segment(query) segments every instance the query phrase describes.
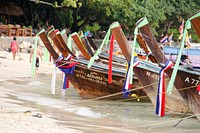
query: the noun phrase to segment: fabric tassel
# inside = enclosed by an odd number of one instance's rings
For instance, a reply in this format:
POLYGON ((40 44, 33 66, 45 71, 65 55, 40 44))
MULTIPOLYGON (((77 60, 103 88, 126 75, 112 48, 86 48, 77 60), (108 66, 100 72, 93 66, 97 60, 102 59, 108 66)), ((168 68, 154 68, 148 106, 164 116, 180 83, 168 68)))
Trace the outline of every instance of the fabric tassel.
POLYGON ((69 82, 68 78, 66 74, 64 74, 63 83, 63 89, 69 88, 69 82))
POLYGON ((51 88, 51 92, 54 96, 55 95, 55 91, 56 81, 56 66, 54 66, 54 70, 52 75, 51 88))
POLYGON ((108 76, 108 83, 112 83, 112 58, 113 54, 114 40, 114 36, 112 33, 110 43, 110 48, 109 59, 109 63, 108 76))
POLYGON ((99 54, 103 48, 106 43, 107 46, 107 42, 108 43, 111 32, 110 28, 109 28, 104 39, 103 40, 100 46, 96 52, 95 53, 93 57, 89 59, 91 60, 89 62, 87 66, 89 68, 90 68, 99 54))
POLYGON ((158 87, 157 97, 156 110, 156 114, 162 117, 165 115, 165 86, 164 73, 168 70, 173 66, 173 63, 172 62, 168 60, 166 63, 165 67, 162 68, 159 73, 160 75, 158 87))
POLYGON ((69 80, 67 76, 67 74, 73 74, 73 72, 75 68, 76 64, 78 64, 78 62, 70 62, 69 64, 61 66, 59 66, 58 62, 62 60, 69 61, 71 61, 72 57, 70 53, 68 56, 64 58, 63 56, 60 56, 55 62, 56 65, 59 69, 60 70, 63 72, 63 89, 69 88, 69 80))
POLYGON ((70 87, 70 83, 68 77, 66 80, 66 88, 69 88, 70 87))
MULTIPOLYGON (((131 72, 129 71, 131 71, 130 67, 130 63, 129 61, 128 65, 126 77, 124 83, 123 90, 122 90, 124 93, 124 97, 127 98, 127 97, 130 93, 129 89, 130 90, 132 86, 132 85, 130 77, 131 77, 130 74, 131 76, 131 72)), ((136 61, 135 57, 134 60, 133 67, 135 67, 141 63, 138 61, 136 61)))
POLYGON ((67 74, 73 74, 73 72, 75 68, 76 64, 78 64, 78 62, 72 62, 67 65, 61 66, 59 66, 57 62, 62 61, 60 60, 71 61, 72 57, 70 54, 65 58, 62 56, 59 57, 56 61, 56 65, 59 69, 60 70, 64 73, 63 80, 63 89, 69 88, 69 80, 67 76, 67 74))
POLYGON ((123 87, 122 92, 124 92, 124 97, 127 98, 127 97, 130 93, 129 89, 130 91, 132 84, 131 86, 130 79, 130 63, 128 63, 128 67, 126 77, 124 82, 124 86, 123 87))
POLYGON ((198 92, 200 96, 200 84, 199 84, 196 89, 198 92))

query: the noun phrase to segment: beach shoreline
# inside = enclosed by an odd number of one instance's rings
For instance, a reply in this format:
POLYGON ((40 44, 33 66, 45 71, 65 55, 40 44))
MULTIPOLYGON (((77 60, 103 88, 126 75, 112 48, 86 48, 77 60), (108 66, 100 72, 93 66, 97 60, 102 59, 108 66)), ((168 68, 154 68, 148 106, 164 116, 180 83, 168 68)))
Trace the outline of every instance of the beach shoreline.
MULTIPOLYGON (((43 133, 41 132, 47 133, 45 132, 52 133, 78 133, 83 131, 65 127, 66 126, 58 123, 60 122, 39 109, 27 106, 22 102, 19 100, 10 98, 11 95, 16 92, 15 88, 10 88, 8 87, 10 86, 6 84, 12 84, 12 81, 23 81, 24 79, 31 80, 31 63, 29 62, 30 54, 26 53, 18 53, 15 62, 12 58, 12 53, 10 53, 6 51, 0 51, 0 91, 1 91, 0 96, 0 127, 1 131, 0 132, 13 133, 13 132, 18 133, 28 133, 26 132, 33 133, 43 133)), ((39 73, 44 74, 51 74, 53 70, 53 66, 52 63, 42 62, 39 69, 39 73)))

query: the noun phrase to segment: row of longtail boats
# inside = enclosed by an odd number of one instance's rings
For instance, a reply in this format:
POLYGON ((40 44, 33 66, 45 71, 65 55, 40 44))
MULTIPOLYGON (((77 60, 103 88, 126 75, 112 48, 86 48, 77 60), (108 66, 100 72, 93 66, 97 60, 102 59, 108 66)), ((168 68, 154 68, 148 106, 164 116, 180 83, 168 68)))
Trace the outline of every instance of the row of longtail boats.
POLYGON ((188 111, 188 109, 195 114, 198 120, 200 121, 200 67, 189 67, 184 65, 180 65, 181 57, 185 41, 184 37, 186 36, 187 31, 192 25, 199 38, 200 36, 200 12, 197 12, 188 19, 186 23, 180 49, 176 62, 171 62, 166 56, 157 43, 146 18, 142 18, 136 23, 136 27, 134 33, 134 39, 132 47, 129 43, 118 22, 111 24, 101 46, 97 47, 91 38, 86 36, 81 36, 77 33, 74 33, 69 36, 73 39, 75 45, 72 47, 68 47, 67 42, 67 36, 66 32, 59 32, 53 28, 46 31, 42 30, 37 34, 40 38, 51 55, 57 68, 64 72, 66 76, 81 97, 93 99, 108 99, 117 100, 125 98, 123 97, 136 99, 141 98, 150 100, 156 109, 156 113, 161 116, 165 116, 165 111, 172 112, 181 112, 183 113, 188 111), (125 58, 112 55, 113 51, 107 53, 102 51, 103 46, 107 43, 109 38, 111 38, 110 43, 110 50, 113 49, 113 41, 115 39, 125 58), (135 58, 135 45, 137 41, 139 45, 146 53, 145 61, 143 58, 144 56, 139 54, 135 58), (61 57, 50 42, 49 37, 61 54, 61 57), (77 56, 74 51, 78 50, 81 52, 81 56, 77 56))

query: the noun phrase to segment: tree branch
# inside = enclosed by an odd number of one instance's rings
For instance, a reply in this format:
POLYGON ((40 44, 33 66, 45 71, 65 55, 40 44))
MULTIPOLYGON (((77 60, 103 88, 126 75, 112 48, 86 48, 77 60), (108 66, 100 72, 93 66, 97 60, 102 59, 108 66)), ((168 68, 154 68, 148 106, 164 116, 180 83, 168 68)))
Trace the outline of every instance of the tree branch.
POLYGON ((36 4, 40 4, 38 3, 49 5, 57 8, 61 8, 65 6, 63 5, 64 6, 58 5, 56 4, 58 3, 53 4, 51 3, 38 0, 29 0, 36 3, 36 4))

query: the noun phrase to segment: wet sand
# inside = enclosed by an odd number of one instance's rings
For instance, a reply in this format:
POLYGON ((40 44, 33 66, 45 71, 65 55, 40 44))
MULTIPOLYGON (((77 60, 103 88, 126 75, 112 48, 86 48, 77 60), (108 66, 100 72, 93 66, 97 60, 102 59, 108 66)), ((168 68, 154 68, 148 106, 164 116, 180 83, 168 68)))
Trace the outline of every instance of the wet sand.
MULTIPOLYGON (((0 106, 0 132, 3 133, 58 133, 77 133, 81 132, 81 131, 70 128, 68 128, 60 123, 59 125, 59 121, 51 118, 52 117, 48 115, 43 112, 39 109, 30 107, 25 102, 14 99, 16 98, 11 98, 11 95, 18 92, 16 91, 14 87, 10 87, 14 81, 19 81, 23 83, 24 79, 31 80, 31 63, 29 63, 29 54, 27 54, 19 53, 15 61, 12 60, 12 54, 5 51, 0 51, 0 106), (42 116, 42 118, 36 117, 37 113, 38 114, 42 116), (31 110, 31 112, 25 112, 28 111, 31 110)), ((42 62, 39 71, 39 73, 50 74, 52 71, 53 67, 51 64, 42 62)))

